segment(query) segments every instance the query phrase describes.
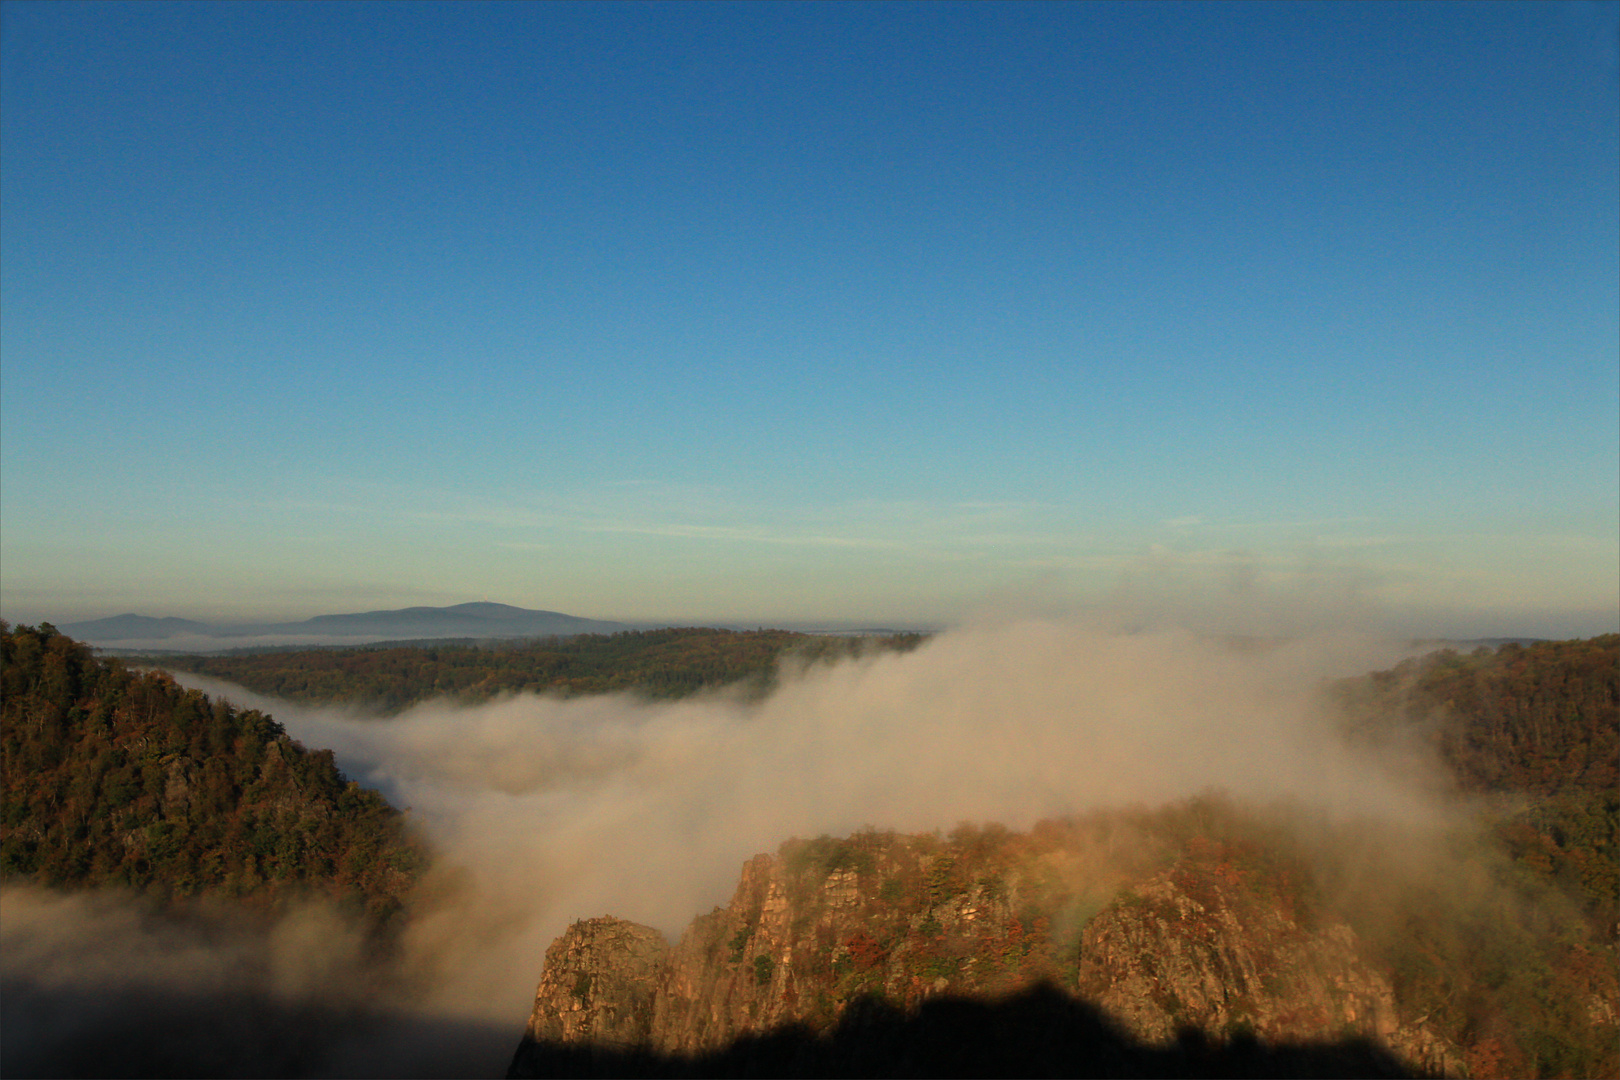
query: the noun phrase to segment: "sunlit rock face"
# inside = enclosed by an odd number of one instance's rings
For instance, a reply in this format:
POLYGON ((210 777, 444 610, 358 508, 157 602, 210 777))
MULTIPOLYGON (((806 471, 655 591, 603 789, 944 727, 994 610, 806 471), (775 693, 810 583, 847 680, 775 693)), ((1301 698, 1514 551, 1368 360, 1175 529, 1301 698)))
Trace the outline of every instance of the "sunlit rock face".
POLYGON ((1420 1025, 1401 1023, 1390 981, 1364 960, 1348 925, 1302 915, 1284 881, 1245 872, 1218 858, 1188 858, 1120 880, 1117 868, 1102 869, 1082 837, 1056 841, 992 832, 951 840, 872 833, 839 840, 796 841, 747 862, 730 903, 696 919, 673 947, 654 929, 606 917, 577 923, 549 949, 526 1037, 512 1064, 511 1076, 539 1076, 556 1067, 554 1052, 621 1055, 612 1062, 690 1062, 752 1040, 844 1037, 864 1009, 878 1008, 891 1018, 922 1015, 949 1001, 1006 1002, 1034 992, 1071 1000, 1116 1052, 1173 1054, 1193 1036, 1204 1046, 1278 1046, 1350 1041, 1386 1048, 1413 1069, 1454 1072, 1455 1054, 1420 1025), (1085 878, 1102 878, 1106 896, 1085 878))
POLYGON ((1166 1043, 1189 1029, 1207 1036, 1240 1036, 1272 1043, 1296 1043, 1348 1036, 1377 1041, 1426 1071, 1455 1072, 1460 1065, 1456 1052, 1421 1024, 1401 1023, 1391 980, 1362 959, 1354 931, 1341 921, 1303 927, 1283 898, 1259 895, 1235 872, 1189 861, 1128 888, 1085 926, 1076 977, 1078 994, 1105 1009, 1130 1035, 1149 1043, 1166 1043))
POLYGON ((526 1037, 533 1042, 633 1047, 646 1043, 650 1032, 658 986, 670 948, 659 931, 615 918, 604 917, 577 922, 547 950, 545 963, 526 1037))

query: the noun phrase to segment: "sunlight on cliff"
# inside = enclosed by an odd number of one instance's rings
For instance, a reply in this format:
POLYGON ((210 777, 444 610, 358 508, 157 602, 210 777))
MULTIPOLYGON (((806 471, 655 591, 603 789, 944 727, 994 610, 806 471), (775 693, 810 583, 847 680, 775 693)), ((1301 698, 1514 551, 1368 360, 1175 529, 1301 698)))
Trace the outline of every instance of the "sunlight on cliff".
POLYGON ((951 631, 915 650, 802 670, 762 703, 725 695, 654 704, 625 696, 564 700, 526 695, 470 708, 432 702, 386 722, 271 701, 202 680, 187 681, 272 713, 306 744, 334 747, 344 770, 406 807, 459 871, 457 901, 421 919, 416 931, 419 962, 433 966, 445 1006, 497 1017, 522 1016, 546 945, 572 920, 609 912, 675 933, 692 915, 726 900, 742 860, 793 835, 841 834, 866 825, 920 832, 972 819, 1025 827, 1037 819, 1111 805, 1157 803, 1217 788, 1250 800, 1300 799, 1340 814, 1378 814, 1418 821, 1430 814, 1421 795, 1344 746, 1330 729, 1317 694, 1322 679, 1389 663, 1394 648, 1359 637, 1238 645, 1180 633, 1116 634, 1058 621, 1027 621, 951 631))
MULTIPOLYGON (((291 705, 198 677, 181 681, 272 714, 305 746, 334 748, 343 771, 404 807, 441 854, 408 937, 403 969, 414 990, 398 1007, 476 1041, 486 1031, 497 1070, 527 1015, 546 946, 573 921, 607 913, 656 926, 674 938, 691 917, 728 900, 743 861, 792 837, 847 833, 867 825, 916 833, 982 820, 1024 829, 1039 819, 1128 804, 1153 805, 1217 789, 1244 801, 1292 801, 1331 818, 1378 818, 1420 825, 1437 819, 1423 788, 1424 764, 1393 770, 1349 749, 1335 734, 1319 693, 1324 679, 1386 666, 1401 654, 1394 645, 1353 637, 1235 643, 1175 632, 1123 634, 1058 620, 1004 621, 946 632, 917 649, 795 671, 764 701, 723 693, 667 703, 613 695, 572 700, 523 695, 469 708, 431 701, 389 721, 291 705)), ((298 932, 304 953, 325 949, 307 918, 298 932)), ((357 1050, 339 1048, 336 1069, 354 1071, 357 1050)), ((144 969, 138 977, 161 986, 166 968, 144 969)), ((351 947, 334 931, 330 954, 351 947)))

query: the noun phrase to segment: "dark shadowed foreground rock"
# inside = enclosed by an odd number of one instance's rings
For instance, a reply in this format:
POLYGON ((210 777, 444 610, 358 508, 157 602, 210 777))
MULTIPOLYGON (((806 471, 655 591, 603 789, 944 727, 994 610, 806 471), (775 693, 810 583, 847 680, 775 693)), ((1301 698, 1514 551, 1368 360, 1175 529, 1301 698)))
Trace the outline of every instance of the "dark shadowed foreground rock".
POLYGON ((1085 836, 1027 837, 996 831, 937 838, 868 833, 842 840, 796 841, 747 862, 731 903, 695 920, 673 947, 651 929, 608 917, 576 923, 549 950, 526 1035, 512 1062, 510 1076, 591 1075, 1420 1075, 1457 1070, 1455 1051, 1417 1023, 1402 1022, 1389 981, 1362 958, 1350 927, 1331 921, 1307 924, 1273 885, 1218 859, 1181 858, 1169 868, 1139 873, 1122 889, 1118 865, 1100 863, 1085 836))
POLYGON ((1295 1045, 1266 1045, 1247 1037, 1213 1043, 1191 1028, 1168 1046, 1149 1045, 1126 1036, 1098 1010, 1049 985, 1038 985, 1011 997, 990 1001, 950 997, 933 998, 912 1011, 867 998, 850 1008, 833 1028, 820 1032, 800 1023, 740 1038, 719 1050, 691 1055, 526 1041, 515 1056, 509 1077, 765 1077, 995 1077, 1018 1076, 1085 1077, 1404 1077, 1421 1075, 1370 1040, 1351 1038, 1295 1045))

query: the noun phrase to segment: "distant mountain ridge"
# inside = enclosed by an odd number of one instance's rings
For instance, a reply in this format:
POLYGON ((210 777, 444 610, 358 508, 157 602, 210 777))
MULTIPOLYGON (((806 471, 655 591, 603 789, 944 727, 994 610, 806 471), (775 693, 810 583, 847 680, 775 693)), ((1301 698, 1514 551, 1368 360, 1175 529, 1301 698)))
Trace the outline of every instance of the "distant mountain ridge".
POLYGON ((61 631, 88 642, 164 641, 179 638, 215 640, 281 638, 323 638, 359 641, 429 638, 517 638, 617 632, 631 628, 629 624, 579 617, 553 611, 533 610, 492 602, 471 602, 440 608, 423 606, 358 613, 321 615, 297 622, 216 625, 178 618, 158 618, 130 613, 107 618, 66 624, 61 631))
POLYGON ((219 629, 197 621, 171 617, 160 618, 128 613, 117 616, 68 624, 59 629, 82 640, 97 638, 104 640, 117 640, 133 638, 164 638, 187 634, 211 635, 218 633, 219 629))

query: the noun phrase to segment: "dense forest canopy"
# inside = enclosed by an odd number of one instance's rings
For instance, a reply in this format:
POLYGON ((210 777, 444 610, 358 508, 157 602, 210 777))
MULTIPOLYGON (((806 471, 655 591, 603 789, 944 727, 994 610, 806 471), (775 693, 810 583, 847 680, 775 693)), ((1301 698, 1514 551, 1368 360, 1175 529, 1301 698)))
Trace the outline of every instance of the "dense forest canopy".
POLYGON ((624 691, 665 700, 739 683, 759 693, 769 689, 784 662, 817 663, 871 652, 911 650, 924 639, 919 633, 867 638, 808 634, 779 630, 738 631, 702 628, 671 628, 524 641, 451 644, 396 644, 228 655, 142 658, 139 662, 224 679, 260 693, 306 704, 344 703, 391 715, 427 699, 445 697, 470 705, 507 693, 548 693, 568 696, 624 691))
POLYGON ((329 750, 306 750, 269 717, 180 688, 166 673, 134 673, 46 625, 4 627, 0 743, 4 803, 0 818, 0 877, 58 888, 118 886, 164 900, 221 895, 264 905, 314 893, 341 901, 378 928, 400 913, 426 855, 408 834, 403 816, 378 795, 341 775, 329 750))
POLYGON ((1404 662, 1393 669, 1341 682, 1334 689, 1354 736, 1373 741, 1417 738, 1436 752, 1459 792, 1485 798, 1495 809, 1491 824, 1521 870, 1557 882, 1579 905, 1597 929, 1611 941, 1620 935, 1620 662, 1620 634, 1589 639, 1483 648, 1466 655, 1448 649, 1404 662))
POLYGON ((1415 729, 1431 739, 1463 790, 1478 792, 1521 792, 1540 795, 1612 789, 1620 782, 1620 635, 1611 634, 1590 639, 1483 648, 1466 655, 1447 649, 1404 662, 1393 669, 1342 682, 1336 692, 1349 710, 1353 727, 1372 734, 1415 729))

